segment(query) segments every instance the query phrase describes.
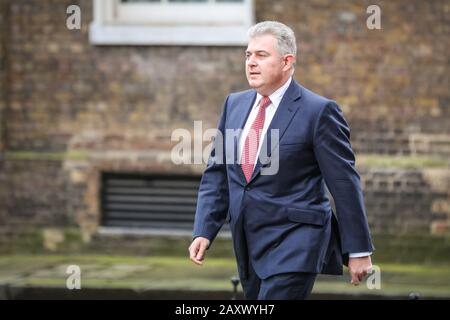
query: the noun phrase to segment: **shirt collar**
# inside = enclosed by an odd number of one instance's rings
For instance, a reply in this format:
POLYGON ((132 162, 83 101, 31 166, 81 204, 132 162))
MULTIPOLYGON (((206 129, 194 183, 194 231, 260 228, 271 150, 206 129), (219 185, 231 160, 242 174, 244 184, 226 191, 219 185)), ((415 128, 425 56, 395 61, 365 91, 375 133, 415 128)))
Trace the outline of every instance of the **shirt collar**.
MULTIPOLYGON (((272 104, 277 108, 280 103, 283 96, 287 90, 292 80, 291 76, 284 84, 270 95, 269 98, 272 104)), ((257 93, 256 102, 257 102, 254 106, 254 108, 258 106, 263 96, 261 94, 257 93)))

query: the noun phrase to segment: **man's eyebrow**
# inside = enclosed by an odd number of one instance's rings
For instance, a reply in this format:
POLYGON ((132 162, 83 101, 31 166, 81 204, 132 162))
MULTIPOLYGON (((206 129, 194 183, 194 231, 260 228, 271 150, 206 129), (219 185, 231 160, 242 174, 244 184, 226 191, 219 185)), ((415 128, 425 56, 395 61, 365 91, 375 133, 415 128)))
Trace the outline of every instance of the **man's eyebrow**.
MULTIPOLYGON (((270 53, 264 50, 256 50, 255 53, 264 53, 268 54, 270 53)), ((246 54, 249 53, 253 53, 249 50, 246 50, 245 52, 246 54)))

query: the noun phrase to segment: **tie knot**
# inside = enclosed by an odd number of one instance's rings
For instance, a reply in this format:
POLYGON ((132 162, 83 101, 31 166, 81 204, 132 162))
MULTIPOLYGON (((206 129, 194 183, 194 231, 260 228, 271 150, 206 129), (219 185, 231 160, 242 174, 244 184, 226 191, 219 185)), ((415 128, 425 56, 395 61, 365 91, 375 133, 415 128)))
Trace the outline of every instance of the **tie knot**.
POLYGON ((261 98, 260 106, 263 110, 264 109, 271 104, 270 98, 267 96, 263 96, 262 100, 261 98))

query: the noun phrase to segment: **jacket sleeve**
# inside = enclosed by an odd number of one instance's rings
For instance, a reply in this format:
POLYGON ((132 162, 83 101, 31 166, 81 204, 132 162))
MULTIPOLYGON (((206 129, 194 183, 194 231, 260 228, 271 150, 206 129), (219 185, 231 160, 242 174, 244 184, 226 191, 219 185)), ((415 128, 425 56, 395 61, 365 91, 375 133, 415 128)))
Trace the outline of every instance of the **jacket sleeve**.
POLYGON ((212 243, 217 234, 224 223, 228 212, 229 204, 229 196, 226 165, 225 144, 225 125, 227 110, 228 96, 225 101, 223 110, 219 121, 217 133, 216 137, 213 144, 206 168, 204 172, 200 183, 197 201, 194 226, 193 237, 205 237, 212 243), (222 135, 218 138, 217 135, 222 135))
POLYGON ((330 101, 321 111, 316 121, 314 132, 314 150, 321 172, 330 191, 335 203, 342 250, 342 254, 347 255, 351 253, 366 252, 370 252, 374 251, 371 238, 364 205, 363 193, 360 182, 360 178, 355 168, 355 157, 350 144, 350 132, 349 127, 338 105, 334 101, 330 101))

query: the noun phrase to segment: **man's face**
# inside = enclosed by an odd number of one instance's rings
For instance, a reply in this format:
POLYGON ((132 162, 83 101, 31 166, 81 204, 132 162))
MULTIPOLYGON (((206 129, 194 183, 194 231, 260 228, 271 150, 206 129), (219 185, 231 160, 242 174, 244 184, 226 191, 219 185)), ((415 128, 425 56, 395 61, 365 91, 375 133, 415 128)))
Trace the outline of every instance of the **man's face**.
POLYGON ((279 54, 276 49, 276 38, 271 35, 262 35, 250 39, 246 52, 246 74, 250 87, 254 88, 259 93, 267 96, 283 85, 290 75, 290 67, 286 67, 286 59, 279 54))

